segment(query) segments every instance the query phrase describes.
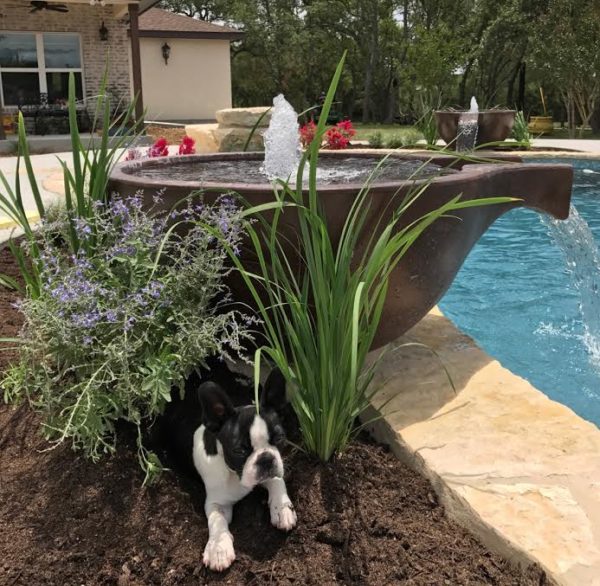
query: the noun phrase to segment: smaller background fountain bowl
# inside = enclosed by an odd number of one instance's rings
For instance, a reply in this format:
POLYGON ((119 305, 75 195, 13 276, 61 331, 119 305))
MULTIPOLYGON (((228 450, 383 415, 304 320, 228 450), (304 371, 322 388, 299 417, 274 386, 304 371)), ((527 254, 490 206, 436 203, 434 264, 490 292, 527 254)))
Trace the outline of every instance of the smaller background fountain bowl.
MULTIPOLYGON (((508 138, 513 128, 516 112, 515 110, 486 110, 478 112, 478 131, 475 146, 479 146, 490 143, 503 141, 508 138)), ((460 117, 464 114, 469 114, 465 111, 435 111, 436 122, 439 135, 447 144, 453 143, 456 139, 460 117)))

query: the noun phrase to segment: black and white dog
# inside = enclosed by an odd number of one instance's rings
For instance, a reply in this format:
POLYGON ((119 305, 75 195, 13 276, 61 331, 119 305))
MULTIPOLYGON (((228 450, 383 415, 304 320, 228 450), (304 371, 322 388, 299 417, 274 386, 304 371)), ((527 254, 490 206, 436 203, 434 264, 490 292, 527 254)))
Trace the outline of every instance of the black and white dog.
POLYGON ((280 530, 289 531, 296 525, 296 514, 289 498, 283 477, 284 467, 279 448, 286 437, 278 414, 287 402, 285 380, 280 371, 276 369, 271 372, 261 392, 259 413, 254 405, 235 407, 226 391, 235 379, 225 365, 202 373, 202 378, 196 375, 188 378, 184 400, 174 399, 161 419, 160 429, 163 440, 171 454, 183 464, 192 464, 203 480, 206 491, 205 511, 208 522, 209 540, 204 550, 203 561, 208 568, 218 571, 227 569, 235 559, 232 535, 229 530, 234 505, 260 484, 267 489, 271 523, 280 530))

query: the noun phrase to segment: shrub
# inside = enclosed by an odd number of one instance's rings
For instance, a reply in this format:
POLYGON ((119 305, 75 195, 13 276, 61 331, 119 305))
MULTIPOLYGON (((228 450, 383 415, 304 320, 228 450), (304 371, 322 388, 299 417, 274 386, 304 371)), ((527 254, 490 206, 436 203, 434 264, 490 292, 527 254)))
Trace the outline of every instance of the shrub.
POLYGON ((45 436, 57 445, 68 439, 94 460, 115 448, 115 423, 122 418, 138 427, 139 460, 149 480, 158 469, 159 461, 142 446, 140 426, 161 412, 170 397, 172 383, 180 384, 193 367, 210 355, 238 355, 252 320, 225 306, 229 298, 222 279, 227 273, 226 252, 203 226, 211 226, 230 250, 237 250, 241 237, 239 211, 231 199, 222 198, 217 205, 190 204, 180 212, 153 215, 143 211, 140 196, 124 200, 117 198, 107 204, 96 202, 91 218, 74 220, 79 240, 98 239, 91 255, 82 246, 76 256, 55 244, 57 234, 65 234, 71 227, 59 217, 54 223, 42 222, 38 239, 41 288, 39 296, 24 299, 19 305, 25 319, 19 363, 10 370, 2 384, 6 400, 17 401, 27 397, 42 417, 45 436), (175 229, 183 225, 190 229, 180 236, 175 229), (167 220, 175 223, 168 229, 167 220))
POLYGON ((439 137, 437 127, 434 110, 430 108, 424 108, 422 116, 415 124, 416 129, 421 133, 426 142, 427 146, 431 147, 435 146, 439 137))
POLYGON ((529 131, 527 121, 522 111, 518 111, 516 115, 511 135, 517 142, 522 147, 526 149, 531 149, 531 135, 529 131))
POLYGON ((411 128, 398 133, 391 136, 386 143, 386 147, 392 149, 396 149, 410 146, 414 146, 422 137, 421 133, 415 129, 411 128))
POLYGON ((377 131, 370 135, 368 140, 370 148, 378 149, 383 148, 384 143, 382 131, 377 131))
POLYGON ((386 144, 386 148, 393 149, 397 149, 405 146, 403 135, 401 133, 397 133, 392 135, 387 139, 386 144))
POLYGON ((422 133, 417 130, 418 129, 412 128, 408 128, 410 129, 405 130, 402 136, 402 146, 406 147, 413 146, 417 146, 417 144, 423 137, 422 133))

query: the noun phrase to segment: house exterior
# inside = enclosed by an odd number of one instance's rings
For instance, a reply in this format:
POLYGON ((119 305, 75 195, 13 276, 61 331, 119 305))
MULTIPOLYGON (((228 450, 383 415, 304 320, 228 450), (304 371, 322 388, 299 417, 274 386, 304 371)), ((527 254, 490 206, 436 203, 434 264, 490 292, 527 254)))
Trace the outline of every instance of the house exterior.
MULTIPOLYGON (((144 105, 161 118, 195 118, 214 117, 209 108, 230 105, 229 42, 239 34, 229 28, 222 37, 215 37, 214 25, 201 24, 202 31, 193 24, 186 28, 181 20, 194 20, 174 15, 146 20, 145 36, 140 40, 139 21, 157 0, 80 0, 0 0, 0 106, 8 117, 19 109, 25 114, 29 132, 41 134, 40 122, 44 117, 60 119, 68 93, 69 74, 73 72, 82 110, 89 110, 100 90, 104 76, 107 71, 107 88, 116 104, 128 104, 134 95, 139 96, 136 106, 137 117, 142 117, 144 105), (166 65, 160 48, 166 41, 170 44, 172 57, 166 65), (216 85, 196 82, 196 77, 218 80, 216 85), (182 99, 180 92, 189 87, 194 96, 182 99), (169 16, 175 16, 176 30, 169 31, 169 16), (141 78, 148 84, 148 103, 144 102, 145 94, 141 78), (145 54, 143 67, 140 52, 143 46, 145 54), (207 98, 201 96, 205 87, 207 98), (170 103, 180 103, 179 109, 170 103)), ((49 133, 61 133, 53 128, 49 133)))
POLYGON ((213 120, 217 110, 231 107, 231 93, 230 42, 243 38, 243 34, 231 28, 216 25, 169 12, 156 8, 150 8, 139 17, 139 27, 143 94, 148 119, 155 120, 186 121, 213 120))

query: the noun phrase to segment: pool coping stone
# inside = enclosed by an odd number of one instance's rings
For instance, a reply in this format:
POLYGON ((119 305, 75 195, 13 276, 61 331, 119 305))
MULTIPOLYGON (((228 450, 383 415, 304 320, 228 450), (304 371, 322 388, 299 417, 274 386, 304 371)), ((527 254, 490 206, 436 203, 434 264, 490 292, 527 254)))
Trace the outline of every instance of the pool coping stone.
MULTIPOLYGON (((390 345, 377 370, 374 384, 382 385, 363 417, 364 421, 376 420, 367 426, 375 438, 389 445, 396 456, 430 480, 449 516, 480 538, 486 546, 515 564, 526 565, 536 561, 545 571, 552 583, 567 586, 600 586, 600 430, 565 406, 550 399, 524 379, 512 373, 478 347, 436 308, 405 335, 390 345), (408 341, 426 346, 401 346, 408 341), (381 411, 377 407, 389 401, 381 411)), ((378 355, 377 351, 369 355, 372 361, 378 355)))

